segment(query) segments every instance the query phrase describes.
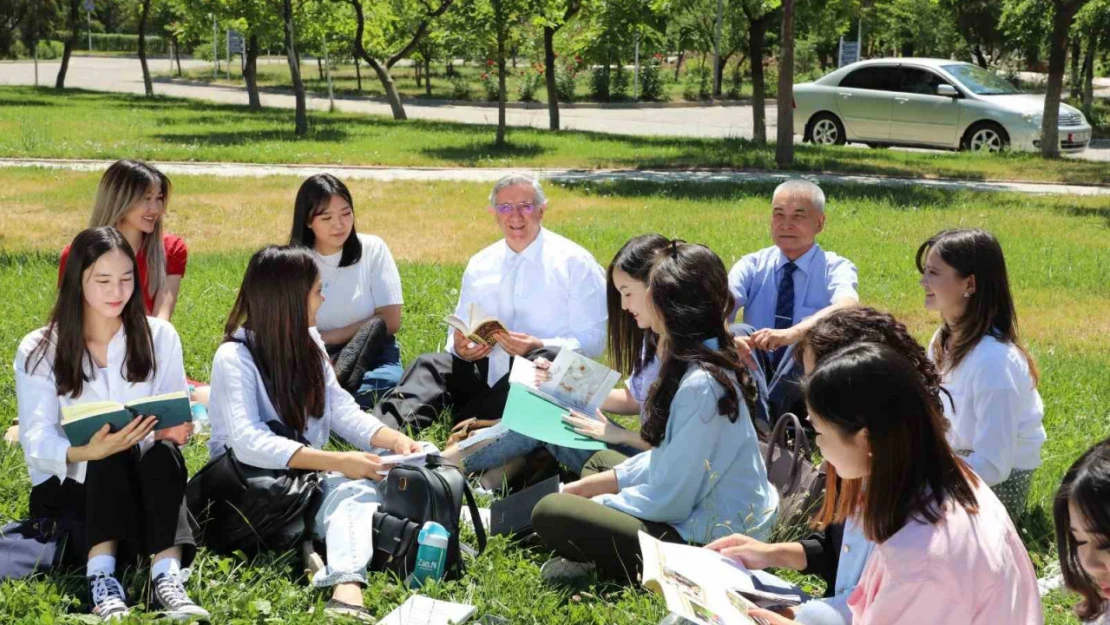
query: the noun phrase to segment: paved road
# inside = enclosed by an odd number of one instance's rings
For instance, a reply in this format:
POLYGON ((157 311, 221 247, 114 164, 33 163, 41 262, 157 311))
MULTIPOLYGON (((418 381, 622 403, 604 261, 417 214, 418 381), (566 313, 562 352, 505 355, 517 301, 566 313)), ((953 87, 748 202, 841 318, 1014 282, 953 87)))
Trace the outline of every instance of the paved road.
MULTIPOLYGON (((568 129, 635 135, 751 138, 753 127, 751 106, 736 105, 674 108, 566 108, 561 111, 562 126, 568 129)), ((140 64, 136 58, 72 57, 67 86, 100 91, 144 93, 140 64)), ((409 118, 481 124, 497 124, 497 109, 492 107, 406 103, 409 118)), ((248 104, 245 88, 157 81, 154 87, 157 94, 234 104, 248 104)), ((34 64, 29 62, 0 62, 0 85, 34 85, 34 64)), ((525 109, 510 108, 507 112, 508 125, 546 128, 549 121, 545 108, 525 109)), ((391 116, 388 104, 364 99, 336 99, 336 108, 342 111, 391 116)), ((1110 162, 1110 140, 1093 143, 1091 148, 1074 158, 1110 162)), ((293 108, 295 99, 291 95, 263 93, 260 98, 265 107, 293 108)), ((53 84, 59 62, 39 62, 40 84, 53 84)), ((154 59, 149 62, 152 73, 168 73, 171 69, 169 59, 154 59)), ((775 136, 776 110, 772 105, 767 109, 769 138, 775 136)), ((328 99, 309 96, 308 104, 311 109, 324 110, 328 108, 328 99)), ((207 67, 203 61, 182 61, 184 67, 207 67)))
MULTIPOLYGON (((399 181, 445 180, 468 182, 492 182, 517 169, 501 168, 406 168, 342 166, 186 162, 158 162, 157 167, 171 175, 207 175, 223 177, 237 177, 294 176, 300 179, 324 171, 345 179, 363 179, 383 181, 399 181)), ((759 172, 730 170, 678 171, 537 169, 532 172, 539 177, 557 182, 575 183, 617 180, 632 180, 650 182, 706 181, 711 182, 774 182, 796 177, 795 173, 759 172)), ((903 185, 926 186, 948 190, 1005 191, 1044 195, 1077 195, 1110 197, 1110 187, 1033 183, 964 181, 947 179, 921 179, 852 175, 806 174, 805 178, 821 183, 848 183, 891 186, 903 185)), ((112 162, 107 160, 19 159, 0 159, 0 168, 47 168, 93 172, 105 170, 112 162)))

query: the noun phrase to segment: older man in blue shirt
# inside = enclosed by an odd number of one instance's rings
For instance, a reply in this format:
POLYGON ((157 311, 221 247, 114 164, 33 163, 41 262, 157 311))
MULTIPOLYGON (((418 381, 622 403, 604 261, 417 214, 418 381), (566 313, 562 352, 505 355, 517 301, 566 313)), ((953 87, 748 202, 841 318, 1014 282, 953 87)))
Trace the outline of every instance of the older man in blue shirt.
POLYGON ((795 367, 792 355, 793 345, 821 318, 840 308, 858 305, 858 278, 856 266, 845 258, 822 249, 815 241, 825 224, 825 196, 820 187, 809 181, 797 179, 784 182, 776 188, 772 200, 771 234, 774 245, 742 257, 730 271, 730 288, 736 300, 734 315, 742 309, 742 324, 734 327, 738 348, 749 364, 765 375, 769 416, 772 422, 785 412, 804 411, 798 380, 801 367, 795 367))

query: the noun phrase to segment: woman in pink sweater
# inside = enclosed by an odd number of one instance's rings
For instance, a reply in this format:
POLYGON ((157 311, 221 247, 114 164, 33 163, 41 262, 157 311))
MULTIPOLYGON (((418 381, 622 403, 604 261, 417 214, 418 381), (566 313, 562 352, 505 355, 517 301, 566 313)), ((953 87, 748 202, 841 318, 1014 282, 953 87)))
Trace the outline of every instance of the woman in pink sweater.
MULTIPOLYGON (((853 625, 1040 625, 1044 621, 1035 576, 1029 557, 1004 507, 990 490, 951 449, 945 439, 945 421, 908 360, 890 347, 865 342, 844 348, 822 361, 807 381, 806 398, 820 451, 842 477, 865 481, 859 500, 847 511, 877 545, 849 602, 853 625)), ((753 610, 751 614, 775 625, 793 622, 767 611, 753 610)))

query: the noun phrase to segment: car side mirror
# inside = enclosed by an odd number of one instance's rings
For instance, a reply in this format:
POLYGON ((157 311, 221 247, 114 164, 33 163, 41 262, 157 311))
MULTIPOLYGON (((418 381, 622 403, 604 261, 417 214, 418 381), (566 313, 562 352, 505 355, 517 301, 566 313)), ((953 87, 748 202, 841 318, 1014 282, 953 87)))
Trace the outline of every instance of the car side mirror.
POLYGON ((942 84, 937 87, 937 96, 949 97, 953 98, 958 97, 958 93, 956 89, 952 85, 946 84, 942 84))

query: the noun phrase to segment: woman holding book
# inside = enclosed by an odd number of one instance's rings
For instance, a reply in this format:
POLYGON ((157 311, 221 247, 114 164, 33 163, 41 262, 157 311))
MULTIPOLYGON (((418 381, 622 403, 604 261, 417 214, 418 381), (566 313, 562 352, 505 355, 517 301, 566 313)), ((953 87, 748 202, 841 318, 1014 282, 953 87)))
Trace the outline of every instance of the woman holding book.
POLYGON ((1041 464, 1040 451, 1047 437, 1043 426, 1044 406, 1037 389, 1038 373, 1034 360, 1018 339, 1017 318, 1002 250, 994 236, 982 229, 942 231, 921 245, 916 258, 927 309, 939 312, 943 323, 929 344, 929 353, 943 377, 943 384, 953 401, 945 408, 951 427, 948 434, 951 445, 996 494, 1015 519, 1023 513, 1034 470, 1041 464))
MULTIPOLYGON (((655 357, 657 337, 650 327, 650 313, 646 311, 646 295, 650 269, 656 254, 671 242, 658 234, 646 234, 631 238, 617 253, 607 270, 607 294, 609 347, 613 368, 628 377, 626 388, 611 390, 600 410, 620 415, 639 415, 648 391, 658 372, 658 363, 655 357)), ((594 452, 547 444, 510 430, 498 424, 472 433, 463 443, 449 446, 443 455, 458 464, 468 473, 484 473, 481 484, 490 490, 521 469, 524 456, 541 447, 547 448, 557 460, 577 475, 594 452)), ((580 415, 567 420, 582 434, 603 442, 626 456, 632 456, 651 448, 635 431, 626 429, 599 412, 593 419, 580 415)), ((550 362, 542 358, 535 361, 542 379, 550 362)), ((471 424, 464 421, 455 430, 465 430, 471 424)))
MULTIPOLYGON (((874 545, 866 536, 856 517, 845 514, 842 522, 836 521, 837 512, 859 497, 862 480, 844 480, 838 476, 835 467, 827 466, 826 494, 823 506, 814 519, 815 532, 800 541, 781 543, 766 543, 738 533, 706 546, 738 561, 750 569, 787 568, 821 576, 826 582, 825 597, 801 605, 795 612, 796 621, 805 625, 850 625, 852 617, 846 601, 859 581, 874 545)), ((856 307, 837 311, 822 319, 805 334, 793 353, 808 375, 825 357, 843 347, 864 342, 888 345, 911 361, 931 399, 940 411, 943 393, 938 373, 922 347, 912 336, 904 325, 889 314, 867 307, 856 307)))
MULTIPOLYGON (((808 410, 822 454, 844 480, 863 480, 858 497, 840 498, 834 521, 856 520, 869 540, 876 544, 857 586, 847 601, 854 625, 899 625, 910 623, 965 625, 1038 625, 1044 621, 1034 572, 1023 543, 1000 500, 945 441, 946 424, 935 394, 923 383, 920 371, 911 361, 890 346, 860 342, 841 349, 819 362, 805 384, 808 410)), ((753 610, 750 615, 764 618, 776 625, 795 622, 767 611, 753 610)))
POLYGON ((206 619, 209 615, 188 597, 184 584, 196 549, 184 502, 187 471, 179 449, 192 435, 192 423, 158 430, 155 416, 139 416, 114 433, 106 422, 85 445, 72 444, 62 428, 63 410, 90 402, 113 401, 122 404, 147 397, 186 390, 180 338, 170 323, 145 315, 142 295, 136 285, 136 259, 128 242, 119 231, 108 226, 85 230, 72 241, 69 258, 47 326, 28 334, 20 344, 14 364, 21 444, 31 480, 30 513, 33 518, 53 520, 71 528, 63 557, 65 564, 80 565, 84 556, 93 614, 107 621, 129 613, 124 590, 118 579, 117 558, 152 555, 151 571, 154 608, 174 618, 206 619))
POLYGON ((211 458, 233 448, 238 461, 257 468, 320 471, 322 475, 322 502, 313 525, 317 537, 326 543, 327 565, 312 577, 314 586, 334 588, 325 612, 373 622, 372 614, 363 606, 362 587, 367 584, 366 569, 374 550, 369 522, 380 503, 375 484, 385 476, 381 455, 388 453, 407 454, 422 451, 425 447, 363 412, 351 396, 339 386, 314 321, 323 300, 321 279, 312 253, 300 247, 269 246, 255 253, 250 260, 235 304, 227 321, 223 344, 217 349, 212 366, 211 437, 208 445, 211 458), (358 451, 324 451, 333 431, 358 451))
POLYGON ((321 276, 324 300, 317 314, 316 327, 335 362, 341 385, 351 391, 363 408, 372 407, 377 397, 395 387, 402 373, 400 349, 394 337, 401 327, 403 299, 399 272, 388 247, 380 237, 356 232, 352 196, 345 184, 330 174, 318 174, 304 180, 296 196, 290 244, 306 247, 311 251, 321 276), (353 373, 358 379, 350 380, 353 373))
POLYGON ((1110 547, 1110 439, 1100 442, 1083 454, 1068 470, 1055 497, 1054 509, 1057 543, 1064 583, 1067 589, 1080 595, 1081 600, 1076 607, 1076 613, 1084 622, 1093 625, 1110 625, 1110 547))
POLYGON ((755 391, 749 373, 740 360, 724 319, 733 305, 725 267, 719 257, 704 246, 673 241, 656 255, 650 274, 646 308, 639 314, 646 315, 651 329, 657 336, 658 378, 649 391, 643 408, 646 418, 639 435, 652 449, 628 459, 613 451, 601 451, 588 461, 581 480, 565 485, 563 492, 543 498, 531 515, 535 531, 558 556, 543 566, 542 575, 550 581, 579 577, 595 569, 604 577, 633 580, 640 563, 638 532, 642 530, 662 540, 703 544, 737 530, 764 539, 770 532, 778 504, 778 494, 768 481, 750 412, 755 391))

